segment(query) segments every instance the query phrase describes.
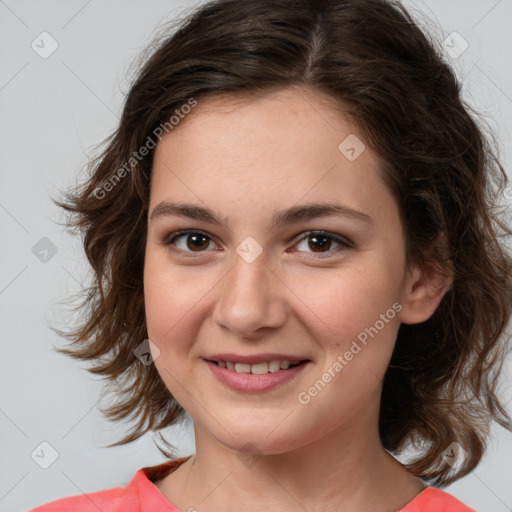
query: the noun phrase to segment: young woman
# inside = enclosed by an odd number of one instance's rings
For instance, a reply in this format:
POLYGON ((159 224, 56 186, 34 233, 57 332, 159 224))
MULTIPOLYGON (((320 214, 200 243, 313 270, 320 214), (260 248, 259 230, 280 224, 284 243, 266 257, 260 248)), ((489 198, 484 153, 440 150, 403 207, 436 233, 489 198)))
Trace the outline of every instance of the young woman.
POLYGON ((84 234, 84 248, 94 271, 96 286, 83 302, 85 321, 78 330, 66 334, 74 346, 60 351, 91 363, 118 388, 120 402, 107 411, 112 419, 136 418, 137 426, 116 445, 131 442, 150 430, 159 431, 180 421, 186 410, 194 420, 196 454, 176 459, 171 451, 161 448, 170 461, 138 471, 127 486, 66 498, 38 507, 35 511, 299 511, 472 511, 441 488, 472 471, 481 460, 492 421, 512 430, 510 419, 495 392, 508 340, 504 330, 511 314, 512 261, 498 237, 505 228, 493 211, 506 176, 487 139, 461 99, 460 84, 436 47, 400 5, 382 0, 220 0, 203 5, 146 59, 127 97, 120 125, 101 156, 92 163, 90 180, 58 203, 73 215, 68 223, 84 234), (409 447, 417 451, 407 464, 395 458, 409 447))

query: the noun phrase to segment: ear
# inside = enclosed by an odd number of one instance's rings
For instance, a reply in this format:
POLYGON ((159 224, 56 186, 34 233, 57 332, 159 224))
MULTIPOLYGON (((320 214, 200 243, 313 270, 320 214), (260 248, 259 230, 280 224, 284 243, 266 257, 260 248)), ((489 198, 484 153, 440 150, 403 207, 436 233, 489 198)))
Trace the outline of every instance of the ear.
POLYGON ((444 295, 451 288, 453 281, 453 272, 452 268, 448 269, 440 263, 428 261, 423 265, 416 265, 407 271, 402 297, 402 309, 400 313, 401 322, 408 324, 414 324, 423 322, 429 319, 436 310, 444 295))

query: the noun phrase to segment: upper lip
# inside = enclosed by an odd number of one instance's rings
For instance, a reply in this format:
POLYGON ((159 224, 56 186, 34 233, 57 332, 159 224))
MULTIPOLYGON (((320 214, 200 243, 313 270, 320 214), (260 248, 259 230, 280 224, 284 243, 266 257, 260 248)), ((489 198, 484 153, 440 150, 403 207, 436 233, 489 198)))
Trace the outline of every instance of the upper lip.
POLYGON ((301 356, 286 354, 267 353, 251 355, 242 355, 230 353, 223 353, 221 354, 215 354, 204 358, 211 361, 228 361, 249 364, 255 364, 263 362, 278 361, 304 361, 309 359, 301 356))

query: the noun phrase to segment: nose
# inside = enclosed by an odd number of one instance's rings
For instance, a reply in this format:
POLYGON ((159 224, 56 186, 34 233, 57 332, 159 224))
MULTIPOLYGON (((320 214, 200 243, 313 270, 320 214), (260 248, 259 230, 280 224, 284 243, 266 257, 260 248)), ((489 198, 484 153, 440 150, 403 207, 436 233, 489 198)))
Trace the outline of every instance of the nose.
POLYGON ((287 312, 286 293, 286 286, 269 263, 263 252, 256 260, 249 263, 237 254, 234 259, 234 264, 217 288, 219 296, 214 308, 214 318, 217 324, 240 338, 256 338, 269 333, 267 329, 275 329, 284 324, 287 312))

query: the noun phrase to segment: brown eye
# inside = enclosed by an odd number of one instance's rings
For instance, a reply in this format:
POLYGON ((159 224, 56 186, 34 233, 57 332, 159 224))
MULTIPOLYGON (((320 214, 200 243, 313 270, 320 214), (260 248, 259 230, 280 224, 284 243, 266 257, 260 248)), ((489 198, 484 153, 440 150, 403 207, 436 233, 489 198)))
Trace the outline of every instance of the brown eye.
POLYGON ((174 250, 186 253, 189 252, 204 252, 209 246, 211 242, 211 238, 207 235, 196 231, 182 231, 171 234, 163 243, 174 250))
POLYGON ((295 245, 299 252, 303 252, 305 257, 315 257, 315 253, 319 255, 318 257, 327 257, 338 253, 344 249, 352 248, 353 244, 349 240, 328 232, 310 232, 295 245), (332 243, 337 244, 333 249, 332 243), (301 248, 301 243, 303 247, 301 248))
POLYGON ((187 234, 185 240, 186 238, 186 246, 193 251, 197 251, 208 247, 209 242, 204 243, 207 239, 207 237, 201 234, 187 234))
POLYGON ((308 247, 310 248, 315 252, 325 252, 322 250, 326 248, 328 249, 330 248, 332 241, 330 238, 322 235, 316 235, 314 236, 309 236, 308 239, 309 240, 308 247), (320 249, 320 251, 316 250, 320 249))

